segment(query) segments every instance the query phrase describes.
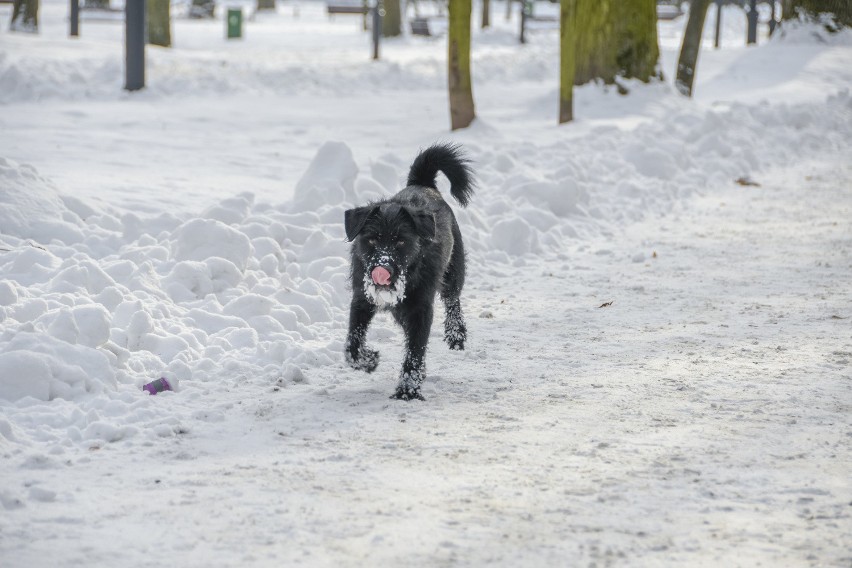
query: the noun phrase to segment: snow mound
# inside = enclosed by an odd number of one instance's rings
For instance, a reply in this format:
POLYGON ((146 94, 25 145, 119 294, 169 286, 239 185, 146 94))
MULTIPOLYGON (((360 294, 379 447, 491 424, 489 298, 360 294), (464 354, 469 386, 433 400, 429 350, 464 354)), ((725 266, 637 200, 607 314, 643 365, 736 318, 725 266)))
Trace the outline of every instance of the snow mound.
POLYGON ((297 184, 295 189, 294 200, 303 210, 315 210, 325 205, 355 201, 354 184, 359 170, 350 148, 346 144, 339 142, 327 142, 320 147, 303 176, 297 184))
POLYGON ((0 157, 0 233, 25 239, 29 238, 41 242, 48 242, 55 238, 67 243, 79 242, 83 238, 81 230, 82 220, 66 206, 51 183, 37 173, 32 166, 20 164, 0 157))
POLYGON ((45 402, 57 398, 69 400, 79 400, 89 394, 97 394, 116 389, 115 373, 106 354, 90 347, 70 344, 62 340, 39 334, 22 331, 0 346, 0 399, 16 401, 28 396, 45 402))
POLYGON ((194 219, 178 227, 175 233, 174 249, 174 258, 180 261, 201 261, 213 258, 220 258, 230 261, 241 271, 245 270, 251 250, 251 244, 249 238, 237 230, 226 225, 222 222, 214 219, 194 219))

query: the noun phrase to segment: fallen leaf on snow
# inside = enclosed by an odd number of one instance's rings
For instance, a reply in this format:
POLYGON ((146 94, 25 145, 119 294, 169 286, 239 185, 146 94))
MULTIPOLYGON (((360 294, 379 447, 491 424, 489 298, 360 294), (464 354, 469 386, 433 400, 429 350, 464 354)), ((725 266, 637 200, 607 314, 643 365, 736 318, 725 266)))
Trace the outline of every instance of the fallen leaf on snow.
POLYGON ((759 183, 746 176, 744 176, 735 180, 736 183, 742 186, 754 186, 759 187, 762 185, 759 183))

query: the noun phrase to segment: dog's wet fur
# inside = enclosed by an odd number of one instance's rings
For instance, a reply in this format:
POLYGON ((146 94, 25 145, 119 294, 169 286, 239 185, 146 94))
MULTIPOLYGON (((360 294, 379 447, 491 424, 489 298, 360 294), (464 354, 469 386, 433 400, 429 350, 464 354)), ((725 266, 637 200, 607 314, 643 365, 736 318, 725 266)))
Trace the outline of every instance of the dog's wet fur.
POLYGON ((439 294, 445 306, 444 338, 450 349, 463 350, 467 334, 460 304, 460 297, 465 277, 465 254, 459 226, 451 209, 436 188, 437 171, 443 172, 451 184, 450 193, 462 207, 466 206, 473 192, 474 182, 469 163, 458 146, 444 144, 433 146, 420 153, 411 166, 406 187, 391 198, 345 211, 345 228, 347 240, 351 241, 351 284, 353 292, 345 351, 346 360, 355 369, 371 372, 378 366, 379 353, 367 347, 365 340, 370 321, 378 310, 389 311, 405 333, 406 350, 394 398, 405 400, 423 399, 420 388, 425 375, 425 355, 432 323, 435 294, 439 294))

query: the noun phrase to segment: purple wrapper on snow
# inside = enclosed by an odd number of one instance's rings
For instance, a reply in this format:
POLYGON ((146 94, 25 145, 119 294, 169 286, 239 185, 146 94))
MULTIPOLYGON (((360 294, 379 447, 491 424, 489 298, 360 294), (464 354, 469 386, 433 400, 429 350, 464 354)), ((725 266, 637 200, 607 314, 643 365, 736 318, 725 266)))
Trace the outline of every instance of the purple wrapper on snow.
POLYGON ((157 380, 147 384, 143 386, 143 390, 147 392, 151 395, 155 395, 160 392, 173 390, 171 386, 166 378, 161 378, 157 380))

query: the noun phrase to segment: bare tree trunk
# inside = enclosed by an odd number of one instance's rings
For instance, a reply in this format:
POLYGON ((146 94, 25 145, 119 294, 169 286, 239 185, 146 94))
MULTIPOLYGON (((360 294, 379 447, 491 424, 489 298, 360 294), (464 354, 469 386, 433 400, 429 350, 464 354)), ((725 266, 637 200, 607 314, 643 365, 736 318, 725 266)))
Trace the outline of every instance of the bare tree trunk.
POLYGON ((691 4, 678 62, 675 85, 679 92, 687 96, 692 96, 693 87, 698 55, 701 45, 701 39, 707 10, 711 0, 694 0, 691 4))
POLYGON ((490 27, 490 0, 483 0, 482 7, 482 13, 481 28, 484 29, 490 27))
POLYGON ((382 37, 395 37, 401 35, 401 11, 400 0, 383 0, 384 14, 382 18, 382 37))
POLYGON ((576 0, 561 0, 560 13, 560 73, 559 124, 573 120, 573 88, 575 76, 575 15, 576 0))
POLYGON ((85 0, 84 7, 88 9, 103 9, 105 10, 110 8, 110 4, 109 0, 85 0))
POLYGON ((29 33, 38 33, 38 20, 39 0, 15 0, 13 6, 13 11, 10 26, 10 31, 24 32, 29 33))
POLYGON ((449 0, 448 59, 448 73, 449 97, 451 120, 451 129, 455 130, 469 126, 475 117, 474 103, 472 93, 472 86, 470 60, 470 47, 472 4, 472 0, 449 0))
POLYGON ((154 45, 165 47, 171 47, 170 10, 170 0, 147 0, 147 25, 148 43, 154 45))
POLYGON ((514 0, 506 0, 506 5, 505 20, 508 21, 511 19, 511 11, 514 0))

